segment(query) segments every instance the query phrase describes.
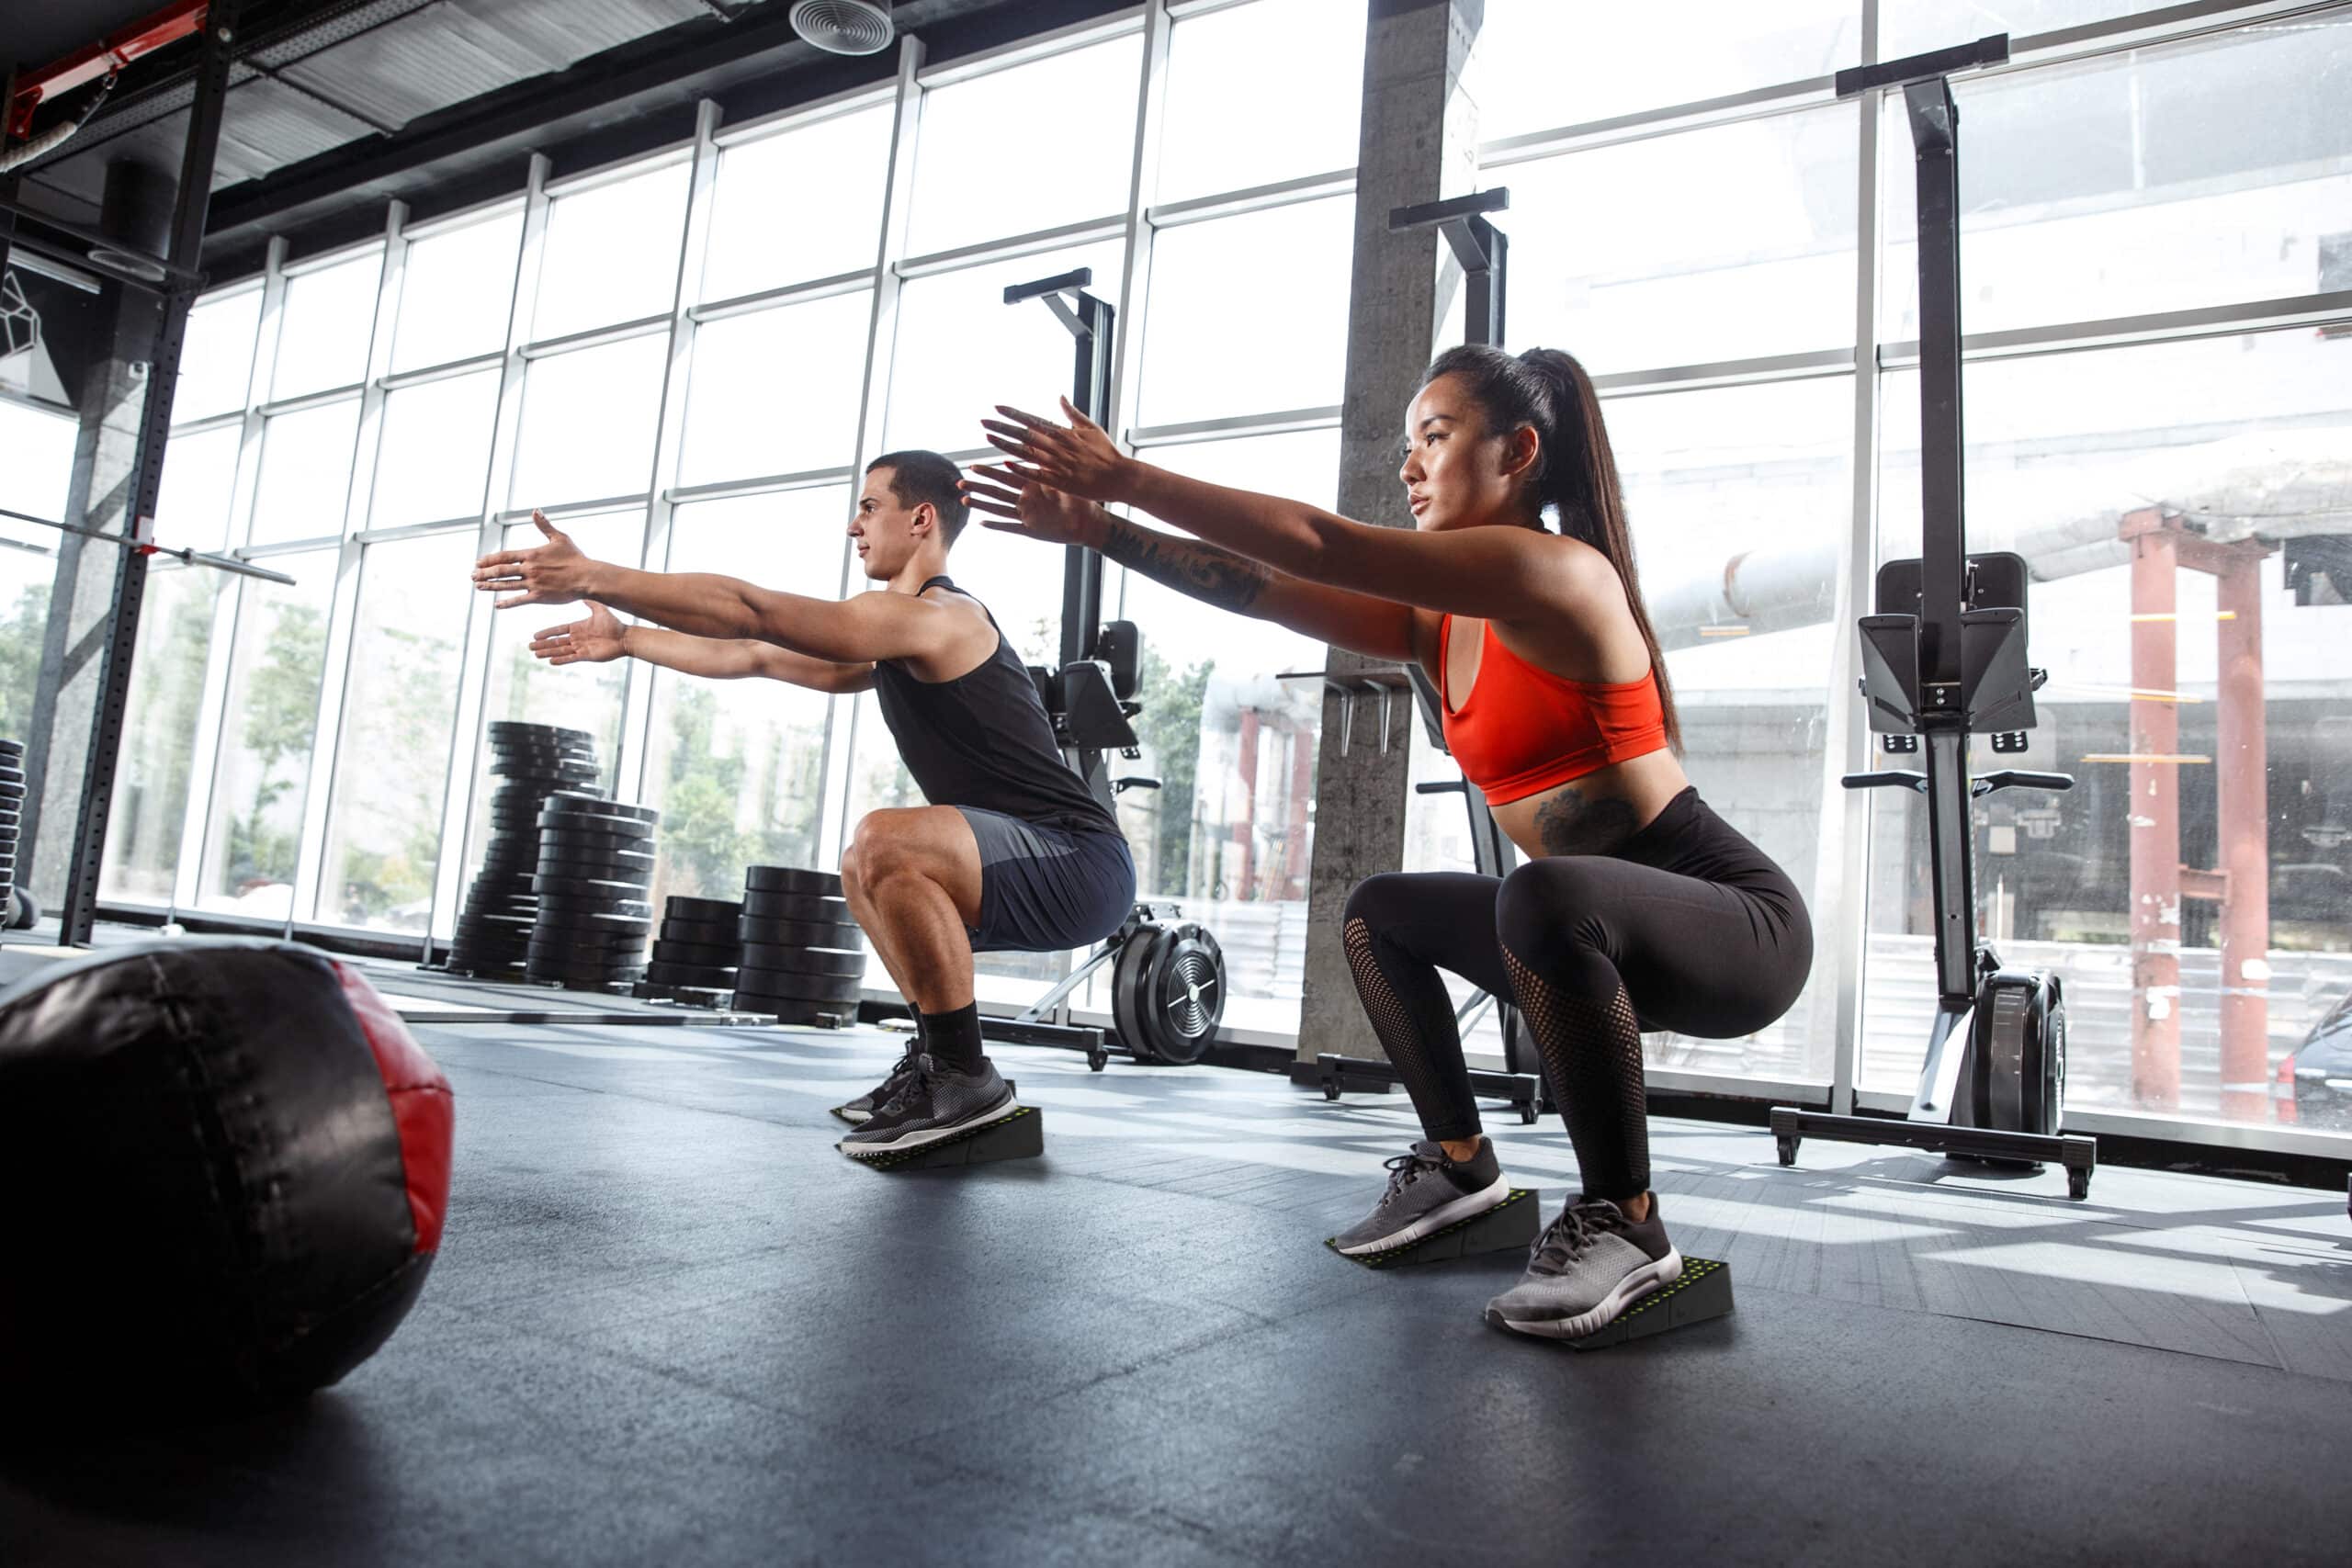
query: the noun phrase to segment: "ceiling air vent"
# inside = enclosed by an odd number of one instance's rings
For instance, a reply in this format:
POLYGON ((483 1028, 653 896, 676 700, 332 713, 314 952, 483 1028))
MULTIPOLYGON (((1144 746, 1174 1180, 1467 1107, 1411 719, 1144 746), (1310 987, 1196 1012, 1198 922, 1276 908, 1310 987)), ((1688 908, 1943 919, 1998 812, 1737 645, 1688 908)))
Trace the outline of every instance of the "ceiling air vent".
POLYGON ((789 14, 790 24, 804 39, 822 50, 845 55, 865 55, 882 51, 892 41, 893 29, 888 0, 796 0, 789 14))

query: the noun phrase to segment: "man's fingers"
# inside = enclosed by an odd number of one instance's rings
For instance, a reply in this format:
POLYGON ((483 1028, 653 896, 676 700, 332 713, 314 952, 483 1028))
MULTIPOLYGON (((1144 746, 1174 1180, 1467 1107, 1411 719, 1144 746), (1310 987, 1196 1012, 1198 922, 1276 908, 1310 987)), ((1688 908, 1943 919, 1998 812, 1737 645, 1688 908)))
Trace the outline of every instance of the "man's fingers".
POLYGON ((524 606, 540 602, 535 590, 494 600, 493 607, 496 611, 524 606))
POLYGON ((548 521, 543 511, 535 508, 531 515, 531 521, 547 538, 553 539, 560 536, 559 533, 548 521))
POLYGON ((1051 431, 1057 428, 1053 423, 1012 406, 1001 404, 995 406, 998 412, 1007 418, 1030 428, 1041 431, 1051 431))

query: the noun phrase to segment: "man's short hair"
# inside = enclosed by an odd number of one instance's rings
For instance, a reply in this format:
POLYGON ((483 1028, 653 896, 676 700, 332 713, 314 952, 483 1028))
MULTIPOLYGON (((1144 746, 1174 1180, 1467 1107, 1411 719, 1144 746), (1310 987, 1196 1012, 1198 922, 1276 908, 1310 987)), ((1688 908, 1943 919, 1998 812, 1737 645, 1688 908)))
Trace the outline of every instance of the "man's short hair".
POLYGON ((965 498, 959 487, 960 470, 953 461, 935 451, 911 449, 884 454, 869 463, 865 471, 869 475, 882 468, 891 470, 888 485, 900 505, 910 509, 927 502, 934 507, 945 544, 952 548, 967 519, 965 498))

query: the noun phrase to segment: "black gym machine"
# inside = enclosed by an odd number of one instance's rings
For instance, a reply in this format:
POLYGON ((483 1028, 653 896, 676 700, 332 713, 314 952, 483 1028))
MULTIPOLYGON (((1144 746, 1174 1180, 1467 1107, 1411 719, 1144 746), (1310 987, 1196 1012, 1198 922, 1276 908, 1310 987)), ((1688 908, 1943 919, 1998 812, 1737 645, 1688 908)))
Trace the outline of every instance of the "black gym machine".
MULTIPOLYGON (((1082 1051, 1091 1070, 1103 1071, 1114 1043, 1138 1062, 1190 1064, 1204 1055, 1222 1019, 1227 981, 1220 946, 1204 926, 1182 921, 1180 905, 1142 900, 1119 928, 1059 982, 1014 1017, 984 1017, 983 1036, 992 1042, 1054 1046, 1082 1051), (1056 1020, 1067 998, 1109 964, 1115 1033, 1056 1020)), ((1160 781, 1138 775, 1110 776, 1108 756, 1138 760, 1141 747, 1131 722, 1139 712, 1140 634, 1132 621, 1102 622, 1102 561, 1092 549, 1074 545, 1066 548, 1060 665, 1029 667, 1066 760, 1106 807, 1129 788, 1160 789, 1160 781)), ((1007 306, 1041 299, 1075 339, 1074 405, 1091 420, 1106 424, 1115 307, 1087 291, 1092 270, 1082 268, 1004 289, 1007 306)))
POLYGON ((2068 790, 2071 776, 2003 769, 1970 776, 1970 738, 1984 735, 1996 755, 2024 751, 2046 671, 2028 667, 2027 563, 2015 553, 1968 554, 1963 504, 1957 113, 1948 75, 2008 59, 2006 34, 1966 45, 1837 73, 1838 97, 1901 86, 1917 160, 1922 493, 1921 556, 1882 563, 1875 581, 1875 613, 1860 618, 1861 693, 1871 729, 1889 754, 1925 754, 1927 768, 1846 774, 1846 789, 1911 789, 1927 797, 1938 1002, 1912 1106, 1903 1121, 1775 1107, 1770 1114, 1781 1165, 1793 1165, 1804 1136, 1915 1147, 1995 1165, 2036 1168, 2053 1161, 2065 1168, 2070 1198, 2086 1199, 2097 1157, 2093 1138, 2061 1134, 2066 1014, 2059 977, 2047 972, 2007 968, 1975 931, 1972 802, 2003 789, 2068 790))
MULTIPOLYGON (((1388 216, 1391 233, 1438 230, 1464 276, 1466 343, 1500 345, 1504 340, 1509 246, 1507 234, 1495 228, 1486 214, 1508 209, 1509 189, 1496 187, 1438 202, 1396 208, 1388 216)), ((1504 1046, 1505 1071, 1472 1070, 1469 1075, 1474 1093, 1508 1100, 1522 1124, 1533 1122, 1550 1102, 1537 1059, 1522 1029, 1517 1009, 1504 999, 1476 990, 1456 1011, 1457 1030, 1465 1035, 1489 1006, 1495 1008, 1504 1046)), ((1463 777, 1416 784, 1418 795, 1460 794, 1468 813, 1475 873, 1501 878, 1517 864, 1516 849, 1493 820, 1482 795, 1463 777)), ((1326 1099, 1336 1100, 1343 1092, 1391 1090, 1400 1081, 1394 1066, 1385 1061, 1322 1052, 1316 1058, 1315 1077, 1326 1099)), ((1426 738, 1442 752, 1449 751, 1442 726, 1442 697, 1424 670, 1409 663, 1399 667, 1411 688, 1426 738)))

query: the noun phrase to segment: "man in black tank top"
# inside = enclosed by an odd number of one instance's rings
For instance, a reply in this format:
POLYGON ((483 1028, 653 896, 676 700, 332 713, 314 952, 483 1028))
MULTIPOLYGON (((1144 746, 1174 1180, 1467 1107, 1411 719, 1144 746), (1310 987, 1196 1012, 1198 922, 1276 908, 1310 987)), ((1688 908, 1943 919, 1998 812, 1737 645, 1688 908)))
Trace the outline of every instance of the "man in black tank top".
POLYGON ((888 589, 835 601, 769 590, 719 575, 646 572, 592 560, 535 512, 546 545, 482 557, 472 576, 500 608, 588 601, 588 618, 537 633, 531 650, 554 664, 630 657, 712 679, 763 676, 832 694, 871 690, 928 807, 871 811, 859 823, 840 867, 854 915, 918 1018, 917 1041, 883 1085, 841 1109, 856 1124, 842 1146, 852 1154, 916 1147, 1012 1115, 1020 1108, 984 1053, 974 996, 973 952, 1084 948, 1115 931, 1135 901, 1134 863, 1114 817, 1065 762, 1028 671, 982 604, 956 589, 944 568, 967 515, 956 465, 937 453, 908 450, 870 463, 850 531, 867 576, 888 589), (657 624, 624 626, 606 605, 657 624))

